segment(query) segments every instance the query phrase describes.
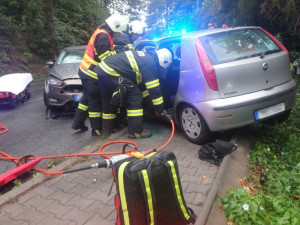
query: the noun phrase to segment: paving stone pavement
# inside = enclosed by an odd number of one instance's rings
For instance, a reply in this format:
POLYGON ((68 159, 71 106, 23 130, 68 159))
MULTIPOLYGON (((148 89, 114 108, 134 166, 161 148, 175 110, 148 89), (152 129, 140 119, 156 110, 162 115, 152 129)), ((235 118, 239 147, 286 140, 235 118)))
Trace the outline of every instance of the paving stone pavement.
MULTIPOLYGON (((82 224, 87 225, 115 225, 116 215, 114 204, 114 197, 116 193, 115 184, 112 189, 112 193, 108 197, 108 193, 111 188, 113 181, 112 173, 111 169, 96 169, 86 170, 78 172, 50 177, 46 175, 40 175, 36 181, 30 181, 24 184, 12 191, 0 197, 0 218, 1 224, 10 225, 28 224, 57 225, 63 224, 70 225, 78 225, 82 224)), ((199 215, 208 195, 218 171, 219 167, 213 165, 203 161, 199 160, 198 155, 199 146, 187 141, 179 130, 176 130, 173 140, 170 143, 163 151, 170 151, 174 152, 177 158, 182 186, 185 200, 188 206, 194 210, 195 214, 199 215)), ((134 141, 139 145, 140 150, 144 151, 162 146, 168 139, 171 132, 170 126, 165 124, 149 123, 146 128, 153 131, 153 137, 134 141)), ((110 140, 128 140, 126 130, 122 130, 105 140, 99 140, 91 147, 83 150, 82 152, 86 152, 97 151, 100 146, 110 140)), ((103 159, 99 157, 91 157, 87 160, 73 165, 74 161, 70 160, 60 166, 68 166, 72 165, 72 169, 90 165, 103 159)), ((116 144, 105 147, 104 151, 121 151, 123 144, 116 144)), ((53 169, 57 171, 61 169, 57 167, 53 169)))

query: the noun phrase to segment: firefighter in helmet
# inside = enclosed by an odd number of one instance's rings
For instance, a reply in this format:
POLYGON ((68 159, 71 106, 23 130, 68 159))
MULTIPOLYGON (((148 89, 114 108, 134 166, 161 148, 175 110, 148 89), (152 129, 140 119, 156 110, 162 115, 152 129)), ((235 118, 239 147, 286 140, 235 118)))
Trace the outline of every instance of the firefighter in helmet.
POLYGON ((117 115, 117 109, 119 105, 124 105, 127 111, 128 123, 128 137, 133 139, 140 138, 147 138, 152 136, 152 133, 143 129, 142 118, 143 118, 142 93, 139 87, 144 84, 146 87, 152 100, 153 106, 158 116, 165 112, 158 76, 167 72, 167 70, 172 61, 172 53, 167 49, 161 49, 159 50, 146 52, 130 50, 112 56, 100 62, 98 66, 94 69, 98 76, 98 81, 102 99, 103 106, 102 123, 103 132, 107 135, 111 133, 114 125, 114 120, 117 115))
POLYGON ((117 53, 118 53, 129 50, 133 50, 134 48, 134 44, 138 42, 137 41, 141 39, 141 38, 145 33, 145 31, 146 25, 140 21, 136 20, 135 20, 130 23, 129 22, 128 30, 127 32, 122 34, 114 39, 114 48, 116 52, 117 53))
MULTIPOLYGON (((135 49, 134 48, 134 44, 139 40, 140 40, 145 33, 146 24, 141 22, 142 21, 135 20, 131 22, 130 21, 127 31, 114 39, 114 49, 116 53, 117 54, 126 51, 135 49)), ((121 130, 127 124, 126 109, 125 110, 123 105, 118 108, 118 114, 116 119, 115 120, 115 131, 121 130)))
POLYGON ((126 32, 128 29, 128 22, 129 20, 127 16, 114 14, 105 20, 105 22, 98 27, 93 34, 90 39, 86 49, 85 54, 79 68, 78 74, 81 79, 83 87, 83 95, 81 99, 75 114, 74 121, 72 125, 72 129, 85 131, 89 129, 85 125, 85 120, 88 114, 90 120, 90 124, 92 129, 92 136, 100 136, 102 127, 102 118, 101 120, 102 112, 101 113, 102 107, 100 92, 98 86, 97 75, 94 71, 94 68, 103 60, 110 55, 114 54, 113 47, 113 39, 120 35, 122 32, 126 32))

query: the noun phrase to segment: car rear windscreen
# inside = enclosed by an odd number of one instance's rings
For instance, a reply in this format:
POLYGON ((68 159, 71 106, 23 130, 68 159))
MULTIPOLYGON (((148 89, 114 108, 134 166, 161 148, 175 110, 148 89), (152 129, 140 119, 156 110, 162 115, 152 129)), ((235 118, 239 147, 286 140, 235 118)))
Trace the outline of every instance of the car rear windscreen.
POLYGON ((201 37, 200 39, 212 64, 215 65, 228 62, 254 57, 261 56, 263 57, 264 55, 282 51, 280 47, 260 29, 256 28, 251 28, 247 29, 241 29, 216 33, 201 37))

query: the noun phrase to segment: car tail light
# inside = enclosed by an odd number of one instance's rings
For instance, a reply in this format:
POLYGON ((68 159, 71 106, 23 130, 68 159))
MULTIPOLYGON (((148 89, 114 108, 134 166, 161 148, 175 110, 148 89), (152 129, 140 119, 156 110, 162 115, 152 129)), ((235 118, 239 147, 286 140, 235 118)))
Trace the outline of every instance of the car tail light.
POLYGON ((215 71, 210 61, 200 40, 197 37, 196 42, 196 48, 199 61, 201 67, 206 80, 210 88, 215 91, 218 91, 218 87, 217 82, 215 71))
POLYGON ((283 46, 283 44, 279 41, 272 35, 267 31, 262 28, 259 28, 270 37, 282 50, 288 53, 289 53, 287 49, 283 46))

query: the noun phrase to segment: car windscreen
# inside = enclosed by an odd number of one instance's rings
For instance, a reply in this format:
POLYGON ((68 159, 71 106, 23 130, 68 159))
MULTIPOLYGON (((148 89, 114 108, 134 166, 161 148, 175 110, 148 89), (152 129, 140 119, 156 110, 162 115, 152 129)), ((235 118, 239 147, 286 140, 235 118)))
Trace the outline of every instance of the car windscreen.
POLYGON ((264 55, 282 51, 280 47, 268 36, 260 29, 256 28, 250 28, 248 29, 241 29, 211 34, 206 36, 200 37, 200 39, 212 64, 215 65, 228 62, 259 56, 264 56, 264 55))
POLYGON ((57 60, 57 65, 59 65, 69 63, 80 63, 82 60, 83 56, 85 52, 85 49, 74 49, 70 50, 64 50, 59 56, 57 60))

